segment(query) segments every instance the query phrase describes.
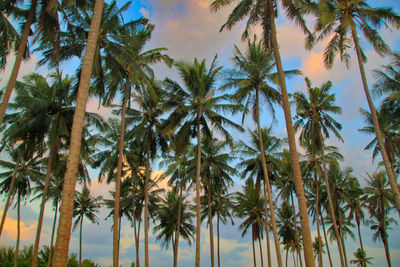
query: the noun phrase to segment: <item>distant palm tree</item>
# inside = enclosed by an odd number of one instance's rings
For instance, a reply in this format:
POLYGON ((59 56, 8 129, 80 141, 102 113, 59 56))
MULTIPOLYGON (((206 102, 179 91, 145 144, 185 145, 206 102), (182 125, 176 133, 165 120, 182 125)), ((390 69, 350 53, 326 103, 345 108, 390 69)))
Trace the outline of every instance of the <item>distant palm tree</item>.
POLYGON ((372 257, 367 257, 366 253, 360 248, 358 248, 353 254, 355 258, 355 259, 350 261, 351 264, 354 264, 358 266, 359 267, 365 267, 368 265, 366 264, 371 264, 370 260, 374 258, 372 257))
POLYGON ((90 222, 98 224, 99 222, 97 215, 96 215, 99 211, 101 205, 102 199, 101 195, 96 197, 92 195, 88 187, 85 184, 81 192, 77 192, 75 197, 74 204, 74 217, 76 217, 73 228, 74 231, 79 225, 80 229, 79 246, 79 266, 81 266, 82 260, 82 232, 83 218, 87 218, 90 222))

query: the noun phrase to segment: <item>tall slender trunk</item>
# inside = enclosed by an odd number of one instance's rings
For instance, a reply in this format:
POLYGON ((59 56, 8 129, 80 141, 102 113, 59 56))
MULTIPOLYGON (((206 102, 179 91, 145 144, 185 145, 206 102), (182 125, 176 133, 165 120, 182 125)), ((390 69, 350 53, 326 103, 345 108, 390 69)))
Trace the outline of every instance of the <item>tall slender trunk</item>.
POLYGON ((329 244, 326 234, 325 226, 323 218, 322 213, 320 213, 320 216, 323 229, 324 238, 327 250, 328 257, 330 265, 330 267, 333 267, 332 260, 329 247, 329 244))
POLYGON ((286 252, 286 258, 285 256, 286 262, 285 267, 289 266, 288 265, 288 253, 289 249, 287 247, 286 252))
MULTIPOLYGON (((359 220, 358 216, 356 216, 357 232, 358 232, 360 247, 363 257, 365 254, 365 252, 363 246, 362 239, 360 231, 360 218, 359 220)), ((364 267, 367 265, 365 264, 363 264, 364 267)))
POLYGON ((0 227, 0 238, 1 236, 8 210, 11 200, 12 197, 14 193, 16 180, 17 170, 18 172, 19 165, 21 158, 20 152, 19 152, 17 161, 14 169, 12 174, 10 188, 8 193, 7 198, 3 212, 0 227))
POLYGON ((218 267, 222 266, 220 264, 220 226, 219 228, 220 222, 219 216, 219 212, 217 209, 217 253, 218 263, 218 267))
POLYGON ((314 177, 316 188, 316 208, 315 206, 316 211, 316 215, 315 216, 317 225, 317 229, 318 247, 318 257, 319 267, 321 267, 323 266, 322 259, 322 241, 320 233, 319 216, 320 211, 319 208, 319 182, 316 173, 314 169, 314 177))
POLYGON ((182 194, 183 189, 181 184, 182 182, 181 180, 179 190, 178 209, 177 226, 175 239, 174 250, 174 267, 177 267, 178 257, 178 252, 179 242, 181 218, 182 194))
POLYGON ((18 74, 27 45, 31 26, 34 21, 36 13, 37 5, 38 0, 32 0, 26 23, 25 24, 23 30, 22 35, 17 52, 17 56, 15 61, 11 75, 4 94, 0 108, 0 125, 1 127, 4 117, 8 104, 11 94, 16 82, 18 74))
POLYGON ((118 251, 120 247, 121 228, 121 222, 122 216, 119 216, 119 220, 118 225, 119 226, 118 229, 118 251))
POLYGON ((386 237, 382 238, 383 245, 384 243, 385 254, 388 266, 389 267, 393 266, 391 265, 390 252, 388 245, 387 236, 386 232, 385 231, 385 236, 386 237))
POLYGON ((98 32, 104 4, 104 0, 96 0, 88 38, 86 52, 83 60, 81 77, 79 85, 75 111, 71 133, 71 141, 63 187, 62 202, 60 213, 60 219, 57 234, 56 246, 55 249, 53 263, 53 267, 66 267, 67 263, 69 245, 73 211, 73 204, 75 192, 76 178, 78 167, 82 137, 82 133, 89 87, 95 49, 97 42, 98 32))
MULTIPOLYGON (((139 249, 140 235, 140 220, 139 218, 138 226, 137 235, 136 232, 136 225, 135 228, 135 238, 136 254, 136 267, 140 267, 139 249)), ((135 226, 136 224, 136 218, 134 218, 135 226)))
MULTIPOLYGON (((134 209, 133 207, 133 223, 134 233, 135 245, 136 261, 136 266, 139 267, 140 267, 139 260, 138 240, 137 235, 138 237, 136 226, 135 207, 134 209)), ((134 208, 134 203, 133 206, 134 208)))
POLYGON ((277 263, 279 267, 282 267, 282 260, 280 248, 279 238, 277 232, 276 220, 274 212, 274 206, 272 196, 271 188, 269 179, 267 166, 266 162, 264 146, 261 129, 260 125, 260 121, 259 102, 258 88, 255 88, 256 92, 256 112, 257 128, 259 140, 259 144, 262 163, 264 182, 264 203, 265 215, 268 216, 268 208, 267 199, 268 199, 270 210, 272 226, 273 233, 276 253, 277 259, 277 263))
POLYGON ((48 157, 47 163, 47 167, 45 179, 45 183, 42 194, 42 200, 40 208, 39 216, 36 234, 35 242, 33 252, 31 267, 36 267, 38 252, 39 248, 41 231, 42 227, 44 211, 47 198, 47 194, 50 180, 52 165, 53 158, 56 151, 56 147, 55 144, 52 144, 50 150, 49 159, 48 157))
POLYGON ((285 115, 286 127, 288 135, 289 148, 291 156, 293 172, 295 181, 295 185, 298 202, 301 223, 303 235, 304 258, 307 267, 314 267, 315 265, 312 247, 312 242, 308 216, 307 206, 299 163, 297 150, 295 140, 295 135, 292 123, 292 120, 285 79, 280 55, 275 22, 275 13, 274 13, 272 0, 267 0, 268 9, 267 9, 270 22, 270 34, 272 46, 275 58, 282 98, 283 109, 285 115))
POLYGON ((396 181, 396 177, 394 173, 386 150, 383 141, 382 135, 379 124, 378 119, 377 113, 372 100, 368 86, 365 73, 364 66, 362 60, 362 54, 358 38, 354 24, 353 23, 352 30, 352 35, 356 50, 363 87, 371 113, 376 135, 376 137, 387 174, 389 178, 389 183, 393 192, 394 198, 394 203, 398 211, 400 212, 400 192, 399 187, 396 181))
POLYGON ((301 255, 300 239, 298 234, 297 223, 297 215, 295 207, 293 195, 293 191, 291 191, 291 201, 293 209, 294 215, 294 222, 295 230, 296 246, 299 256, 300 266, 303 267, 301 255))
POLYGON ((256 259, 255 248, 254 241, 255 243, 254 236, 254 227, 252 224, 252 245, 253 259, 254 267, 256 267, 256 259))
POLYGON ((117 171, 115 185, 115 196, 114 217, 113 240, 113 266, 118 267, 119 257, 119 217, 120 195, 120 188, 122 168, 124 153, 124 144, 125 126, 125 122, 126 112, 128 100, 129 81, 127 79, 126 86, 124 96, 121 117, 121 126, 119 142, 118 160, 117 167, 117 171))
MULTIPOLYGON (((267 257, 267 261, 268 267, 270 267, 272 266, 271 259, 271 251, 270 247, 269 232, 269 223, 268 212, 265 217, 265 221, 266 227, 265 225, 266 233, 266 239, 267 257)), ((265 183, 263 183, 264 188, 264 192, 266 190, 265 185, 265 183)))
POLYGON ((79 267, 81 266, 82 262, 82 232, 83 218, 83 214, 80 221, 80 229, 79 244, 79 267))
POLYGON ((263 259, 262 247, 261 242, 261 236, 259 232, 258 235, 258 240, 260 253, 261 267, 262 267, 264 266, 263 259))
POLYGON ((18 192, 17 201, 17 235, 16 246, 14 258, 14 267, 17 267, 18 263, 18 258, 20 242, 20 195, 18 192))
POLYGON ((145 244, 145 267, 149 267, 149 258, 148 237, 148 207, 149 189, 150 169, 150 141, 147 145, 146 152, 147 154, 146 159, 145 180, 145 207, 144 214, 145 212, 144 220, 144 224, 145 244))
POLYGON ((343 250, 344 260, 345 258, 346 267, 348 266, 347 263, 348 262, 347 258, 345 245, 344 238, 343 221, 343 219, 341 215, 339 213, 341 211, 338 211, 339 218, 339 225, 340 237, 343 250))
POLYGON ((197 119, 197 159, 196 180, 196 217, 197 215, 196 224, 196 250, 195 267, 200 267, 200 233, 201 221, 200 208, 201 210, 200 203, 200 182, 201 160, 201 147, 200 126, 200 117, 198 114, 197 119))
POLYGON ((58 202, 57 200, 55 208, 55 212, 53 224, 51 238, 49 249, 49 255, 47 263, 47 267, 50 267, 51 265, 52 257, 54 248, 53 247, 54 239, 55 229, 57 221, 58 207, 58 202))
POLYGON ((208 202, 208 214, 209 226, 210 244, 210 252, 211 266, 214 267, 214 245, 213 232, 212 213, 212 206, 211 201, 212 203, 211 196, 211 188, 210 177, 208 177, 207 182, 207 188, 208 194, 207 198, 208 202))
POLYGON ((323 176, 325 181, 326 189, 328 197, 329 208, 329 212, 331 216, 332 220, 332 227, 333 225, 335 235, 338 245, 339 254, 341 265, 343 267, 347 266, 347 260, 345 260, 339 231, 338 230, 337 222, 332 198, 330 184, 326 167, 326 163, 324 145, 324 141, 322 137, 321 131, 319 131, 319 138, 322 145, 321 148, 323 171, 323 176))

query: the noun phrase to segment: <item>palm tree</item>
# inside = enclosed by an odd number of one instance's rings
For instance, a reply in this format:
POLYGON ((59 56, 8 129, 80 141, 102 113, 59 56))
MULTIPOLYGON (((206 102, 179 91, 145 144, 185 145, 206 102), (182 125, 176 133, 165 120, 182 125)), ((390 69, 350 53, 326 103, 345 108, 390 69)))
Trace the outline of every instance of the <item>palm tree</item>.
MULTIPOLYGON (((168 248, 169 244, 171 244, 175 252, 175 246, 179 243, 176 239, 180 237, 187 241, 190 245, 194 238, 195 226, 191 224, 194 214, 190 211, 192 208, 189 202, 187 201, 185 196, 178 196, 177 188, 173 187, 171 191, 167 192, 167 193, 159 210, 157 217, 159 222, 158 225, 155 225, 153 231, 157 233, 157 240, 162 240, 162 246, 168 248), (178 213, 180 213, 179 220, 180 226, 177 228, 178 219, 178 213), (180 230, 179 236, 176 229, 180 230), (180 207, 181 211, 178 210, 180 207), (181 200, 178 198, 182 198, 181 200)), ((174 262, 178 261, 176 260, 174 252, 174 262)))
POLYGON ((336 54, 339 53, 342 61, 349 65, 350 57, 347 50, 354 44, 356 51, 363 87, 371 113, 377 141, 389 180, 394 195, 396 208, 400 211, 400 193, 394 172, 390 166, 389 158, 383 140, 381 129, 379 123, 378 116, 371 97, 364 68, 366 57, 361 47, 358 29, 362 32, 366 39, 374 48, 377 53, 382 56, 391 50, 381 37, 377 31, 382 25, 389 28, 389 24, 399 29, 400 25, 400 17, 390 8, 372 8, 365 0, 350 2, 343 0, 338 1, 334 0, 325 0, 319 2, 315 12, 318 18, 315 27, 316 32, 319 33, 317 40, 321 40, 326 38, 332 36, 324 52, 324 62, 326 67, 332 67, 336 54))
MULTIPOLYGON (((304 250, 306 265, 310 267, 314 267, 315 265, 312 248, 312 242, 310 228, 307 213, 307 207, 299 162, 295 140, 295 133, 292 124, 292 119, 285 78, 279 48, 276 31, 275 20, 278 14, 278 6, 282 7, 289 18, 295 21, 305 33, 311 35, 306 27, 304 19, 301 16, 300 7, 304 1, 300 0, 278 1, 282 5, 278 5, 276 0, 269 0, 265 1, 257 0, 240 0, 229 16, 227 22, 222 26, 221 30, 226 27, 228 30, 244 18, 248 17, 245 31, 242 37, 247 37, 252 26, 257 24, 261 24, 263 32, 263 39, 265 47, 273 50, 278 76, 279 86, 282 97, 282 104, 285 117, 286 127, 288 135, 288 140, 293 166, 297 196, 303 234, 304 250)), ((212 12, 215 12, 221 8, 232 4, 236 0, 214 0, 210 7, 212 12)), ((280 259, 278 266, 282 267, 282 262, 280 259)))
POLYGON ((60 218, 54 255, 53 266, 56 267, 66 265, 68 258, 68 253, 73 211, 73 200, 76 182, 76 175, 78 167, 81 149, 82 133, 85 115, 86 105, 88 94, 95 50, 97 43, 98 32, 104 3, 104 0, 96 0, 93 11, 93 16, 90 25, 90 29, 84 58, 83 58, 81 78, 79 83, 78 92, 71 133, 71 140, 68 159, 67 168, 64 179, 62 199, 62 203, 60 211, 60 218))
MULTIPOLYGON (((260 241, 264 227, 265 220, 264 205, 264 201, 256 188, 252 179, 248 179, 243 187, 243 192, 237 192, 235 199, 235 204, 234 208, 235 214, 237 217, 246 219, 239 225, 239 230, 242 230, 242 237, 246 234, 251 226, 252 245, 253 253, 253 259, 254 267, 256 266, 256 260, 254 244, 257 239, 260 241)), ((260 255, 262 260, 262 253, 261 255, 260 255)), ((260 247, 261 249, 261 242, 260 247)))
POLYGON ((338 244, 340 260, 342 266, 347 266, 344 257, 337 227, 336 217, 335 217, 327 171, 324 148, 324 139, 329 138, 329 131, 332 131, 339 140, 343 141, 339 133, 341 126, 335 119, 331 117, 331 114, 340 114, 342 109, 334 104, 335 99, 335 95, 329 92, 332 87, 332 83, 329 81, 323 84, 320 88, 316 87, 312 87, 311 81, 306 77, 305 80, 307 87, 307 92, 308 98, 303 92, 297 92, 293 95, 296 105, 296 121, 294 125, 295 130, 301 129, 300 139, 300 143, 304 145, 310 142, 311 152, 315 154, 320 151, 322 158, 322 163, 323 175, 328 194, 329 206, 329 211, 332 218, 333 226, 338 244))
MULTIPOLYGON (((271 51, 264 48, 261 41, 257 41, 256 35, 253 41, 248 40, 248 48, 245 55, 235 45, 235 52, 234 61, 237 68, 233 70, 228 80, 228 85, 232 87, 236 87, 235 97, 237 98, 237 102, 244 103, 246 108, 250 106, 253 115, 253 119, 257 126, 258 138, 260 147, 259 151, 264 151, 261 135, 262 135, 260 123, 260 95, 267 104, 268 108, 275 115, 273 103, 281 103, 281 98, 280 93, 274 88, 270 86, 267 82, 277 84, 277 73, 272 73, 272 69, 276 67, 271 51)), ((264 182, 267 189, 264 193, 265 207, 265 212, 267 212, 267 201, 269 201, 275 245, 276 252, 279 263, 280 259, 279 239, 277 234, 276 223, 272 198, 272 195, 265 155, 261 153, 262 166, 264 177, 264 182)), ((285 71, 286 75, 300 74, 300 71, 285 71)), ((242 115, 244 120, 245 113, 242 115)))
POLYGON ((387 231, 389 228, 390 223, 397 223, 394 219, 389 217, 389 212, 391 208, 390 203, 394 202, 393 192, 387 188, 387 178, 384 172, 381 172, 370 175, 368 173, 367 186, 365 189, 368 197, 367 200, 372 225, 369 227, 373 230, 377 230, 376 231, 373 236, 374 243, 378 239, 380 239, 384 245, 386 258, 389 267, 391 266, 390 253, 388 242, 388 236, 387 231))
POLYGON ((9 19, 11 17, 19 17, 21 14, 20 9, 10 3, 10 1, 3 1, 0 7, 0 32, 4 33, 0 36, 0 70, 4 69, 7 63, 7 57, 12 51, 13 47, 17 47, 20 37, 18 31, 14 27, 9 19))
POLYGON ((87 218, 90 222, 98 224, 99 222, 98 218, 96 214, 99 210, 102 200, 101 196, 96 197, 92 195, 88 187, 85 184, 81 192, 77 192, 75 197, 74 204, 74 217, 76 217, 73 228, 74 231, 79 224, 80 229, 79 250, 79 266, 81 266, 82 260, 82 232, 83 218, 87 218))
POLYGON ((172 112, 167 121, 166 131, 182 125, 176 135, 173 146, 176 148, 184 148, 183 144, 187 143, 190 136, 197 136, 196 193, 196 208, 197 212, 196 235, 196 267, 200 267, 200 226, 201 222, 200 207, 200 183, 201 161, 201 130, 206 134, 210 133, 209 125, 223 135, 226 139, 231 140, 231 135, 223 126, 230 126, 241 131, 242 127, 218 113, 220 110, 233 112, 238 110, 238 105, 222 103, 226 100, 229 100, 228 95, 214 96, 217 90, 216 83, 217 75, 220 71, 222 67, 217 67, 215 57, 208 71, 204 59, 200 63, 196 58, 192 64, 181 62, 175 64, 185 85, 185 89, 177 83, 167 78, 165 81, 166 88, 176 96, 169 104, 175 108, 172 112))
POLYGON ((371 264, 370 260, 374 258, 372 257, 367 257, 366 253, 364 252, 362 248, 358 248, 356 252, 353 253, 355 259, 350 261, 351 264, 354 264, 358 266, 359 267, 364 267, 368 265, 366 264, 371 264))

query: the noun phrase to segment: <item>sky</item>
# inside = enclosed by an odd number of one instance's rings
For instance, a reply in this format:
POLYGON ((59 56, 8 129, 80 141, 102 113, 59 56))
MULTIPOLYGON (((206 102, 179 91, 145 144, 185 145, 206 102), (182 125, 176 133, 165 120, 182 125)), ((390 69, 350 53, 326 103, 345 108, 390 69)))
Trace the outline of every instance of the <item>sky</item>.
MULTIPOLYGON (((334 138, 327 141, 331 145, 336 145, 344 156, 343 168, 347 166, 354 168, 354 174, 363 185, 366 172, 375 172, 377 164, 372 162, 371 152, 362 150, 373 137, 358 132, 359 128, 363 127, 363 122, 359 111, 360 107, 367 108, 354 51, 351 51, 351 67, 348 69, 337 60, 332 69, 328 70, 323 66, 322 57, 326 43, 317 44, 311 51, 304 50, 304 41, 305 37, 301 31, 283 16, 278 19, 278 38, 284 69, 300 69, 305 75, 288 80, 288 92, 305 91, 304 76, 309 77, 315 87, 329 80, 332 81, 337 103, 343 110, 342 114, 335 117, 343 126, 342 134, 343 144, 334 138)), ((232 67, 232 59, 233 45, 237 45, 240 49, 245 49, 245 44, 240 41, 243 30, 243 23, 228 31, 218 32, 232 9, 227 8, 211 15, 209 9, 210 0, 135 0, 125 15, 126 21, 144 16, 149 18, 155 29, 147 48, 168 47, 168 55, 177 60, 193 62, 194 57, 207 60, 208 65, 217 53, 219 66, 232 67)), ((89 258, 106 266, 112 264, 112 244, 111 219, 103 221, 109 212, 103 207, 99 214, 101 225, 95 225, 83 222, 83 258, 89 258)), ((223 226, 221 232, 221 248, 222 266, 249 266, 252 262, 250 236, 246 234, 242 239, 238 226, 241 220, 235 220, 235 225, 223 226)), ((39 208, 39 202, 27 202, 22 209, 22 245, 30 244, 34 238, 39 208)), ((133 237, 133 231, 128 222, 123 219, 122 228, 120 260, 124 267, 135 259, 133 237)), ((382 243, 372 241, 372 231, 363 225, 362 231, 368 256, 373 257, 373 266, 385 266, 385 261, 382 243)), ((150 261, 152 266, 170 266, 172 262, 172 249, 161 249, 160 244, 155 241, 155 235, 150 232, 150 261)), ((365 65, 368 82, 373 85, 372 70, 390 62, 390 58, 383 58, 376 54, 367 44, 364 49, 369 61, 365 65)), ((10 209, 5 228, 5 233, 0 240, 0 245, 13 246, 16 234, 16 212, 10 209)), ((393 266, 400 266, 400 232, 397 225, 388 233, 393 266)), ((195 248, 182 241, 179 253, 179 266, 193 266, 194 260, 195 248)), ((398 30, 381 29, 380 33, 393 51, 400 51, 400 35, 398 30)), ((203 223, 201 231, 201 266, 209 266, 209 239, 206 227, 203 223)), ((41 242, 43 246, 49 244, 53 215, 53 210, 47 205, 41 242)), ((100 184, 97 179, 97 171, 93 169, 91 191, 97 195, 107 196, 113 185, 100 184)), ((23 63, 19 77, 36 70, 45 74, 50 71, 43 68, 35 69, 38 55, 33 55, 29 61, 23 63)), ((162 65, 155 65, 154 69, 158 78, 162 79, 167 76, 179 81, 175 68, 170 69, 162 65)), ((277 121, 273 126, 273 133, 279 137, 286 137, 283 113, 277 108, 277 121)), ((400 2, 396 0, 370 1, 373 6, 391 7, 400 14, 400 2)), ((88 103, 87 110, 110 116, 109 110, 102 108, 98 111, 98 103, 92 98, 88 103)), ((353 253, 358 246, 358 240, 347 239, 348 258, 353 259, 353 253)), ((70 252, 77 253, 79 236, 75 230, 70 241, 70 252)), ((0 74, 0 87, 4 86, 10 74, 10 63, 8 68, 0 74)), ((266 110, 262 110, 262 126, 271 125, 271 117, 266 110)), ((65 63, 63 67, 65 73, 73 74, 76 61, 65 63)), ((247 140, 245 135, 233 132, 235 139, 247 140)), ((339 258, 332 242, 331 248, 334 260, 339 258)), ((235 190, 240 190, 241 181, 237 177, 235 190)), ((252 123, 249 119, 243 126, 254 128, 252 123)), ((314 20, 311 16, 307 20, 308 25, 312 25, 314 20)), ((255 28, 253 33, 261 33, 260 28, 255 28)), ((312 227, 312 234, 316 237, 316 228, 312 227)), ((141 246, 141 260, 145 250, 141 246)), ((119 0, 119 6, 127 2, 119 0)), ((5 205, 2 198, 0 209, 5 205)), ((328 257, 323 257, 326 264, 328 257)), ((14 61, 11 55, 9 62, 14 61)))

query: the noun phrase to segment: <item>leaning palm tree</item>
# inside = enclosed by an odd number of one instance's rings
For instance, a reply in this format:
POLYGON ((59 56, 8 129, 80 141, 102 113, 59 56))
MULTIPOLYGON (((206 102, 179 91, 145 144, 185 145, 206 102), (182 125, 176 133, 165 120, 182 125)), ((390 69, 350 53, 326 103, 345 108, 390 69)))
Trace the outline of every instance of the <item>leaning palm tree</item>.
POLYGON ((82 192, 77 192, 75 197, 74 204, 74 217, 76 217, 73 228, 74 231, 79 225, 80 229, 79 246, 79 266, 81 266, 82 260, 82 232, 83 218, 87 218, 90 222, 98 224, 99 222, 98 218, 96 214, 99 210, 102 200, 101 196, 94 197, 96 196, 92 195, 88 187, 85 185, 82 190, 82 192))
POLYGON ((296 121, 294 125, 296 131, 297 130, 301 129, 300 142, 303 145, 310 144, 312 154, 317 154, 319 151, 322 156, 322 165, 323 175, 328 195, 329 205, 329 211, 332 218, 333 226, 338 244, 339 254, 342 266, 348 265, 345 261, 339 236, 339 232, 337 228, 337 224, 333 206, 331 193, 326 166, 325 152, 324 148, 325 144, 325 139, 329 138, 329 132, 333 132, 336 137, 341 141, 343 140, 339 132, 341 129, 341 125, 330 115, 341 114, 341 108, 334 103, 335 99, 335 95, 330 93, 330 89, 332 88, 332 83, 329 81, 325 83, 320 87, 312 87, 311 81, 306 76, 305 80, 307 87, 307 96, 301 92, 297 92, 293 95, 296 106, 296 121))
MULTIPOLYGON (((276 114, 272 104, 281 102, 281 96, 277 89, 276 89, 269 84, 277 84, 277 73, 271 72, 275 67, 272 51, 266 50, 261 41, 257 41, 256 35, 253 41, 248 40, 247 45, 247 50, 244 55, 236 45, 235 50, 234 62, 237 68, 232 70, 228 79, 228 86, 237 88, 234 96, 237 100, 237 102, 244 103, 245 107, 251 109, 253 115, 253 119, 257 126, 257 129, 260 151, 264 151, 260 121, 260 101, 266 102, 268 109, 274 114, 276 114)), ((267 200, 270 208, 272 224, 272 228, 274 236, 276 253, 279 263, 280 248, 276 225, 275 213, 273 204, 270 180, 268 176, 268 171, 265 154, 261 152, 261 157, 263 172, 264 187, 266 192, 264 192, 265 208, 265 212, 267 212, 267 200)), ((286 75, 300 74, 300 71, 285 71, 286 75)), ((243 120, 246 114, 247 113, 243 113, 243 120)))
POLYGON ((237 124, 218 113, 222 110, 234 112, 240 108, 236 105, 222 102, 230 99, 227 95, 215 95, 218 90, 216 86, 217 76, 222 68, 217 66, 215 57, 209 69, 208 70, 204 59, 200 63, 196 58, 193 64, 182 62, 177 63, 176 66, 184 83, 185 87, 181 87, 178 83, 166 78, 165 85, 168 90, 176 96, 167 104, 175 108, 174 109, 166 122, 168 122, 164 131, 169 131, 180 126, 173 144, 174 148, 183 148, 191 136, 197 136, 196 177, 196 207, 197 213, 196 236, 196 267, 200 267, 200 227, 201 223, 200 190, 201 154, 201 131, 206 134, 210 135, 210 126, 222 134, 224 138, 231 140, 231 135, 224 127, 229 126, 239 130, 243 129, 237 124))
POLYGON ((317 40, 321 40, 327 38, 331 38, 324 52, 324 65, 329 68, 333 65, 335 57, 339 52, 341 60, 348 66, 350 62, 350 56, 347 51, 353 44, 356 51, 363 87, 371 114, 377 141, 389 180, 394 195, 396 208, 400 211, 400 192, 393 169, 391 168, 389 158, 384 144, 377 113, 372 100, 368 86, 364 65, 366 61, 366 57, 361 47, 359 33, 363 34, 368 43, 372 45, 377 53, 382 56, 390 52, 390 48, 381 37, 377 30, 383 26, 389 28, 390 25, 399 28, 400 26, 400 17, 390 8, 373 8, 364 0, 348 2, 347 0, 324 0, 314 5, 314 12, 318 18, 315 27, 316 32, 319 33, 317 40))
MULTIPOLYGON (((176 239, 180 237, 188 242, 189 246, 194 239, 195 226, 191 224, 194 215, 191 211, 191 204, 187 201, 185 196, 179 196, 177 190, 174 186, 171 191, 166 194, 165 199, 161 205, 157 216, 159 224, 155 225, 153 231, 158 234, 156 240, 161 240, 162 246, 168 248, 169 244, 171 244, 175 252, 175 246, 179 243, 176 239), (180 226, 177 228, 178 218, 179 216, 179 220, 180 226), (180 231, 178 236, 177 229, 180 231), (181 200, 178 198, 182 198, 181 200), (182 209, 179 211, 178 209, 182 209), (178 217, 178 213, 180 214, 178 217)), ((177 262, 177 260, 174 252, 174 262, 177 262)))
MULTIPOLYGON (((230 5, 235 2, 239 2, 229 16, 227 22, 222 26, 221 30, 225 28, 229 30, 235 25, 248 16, 245 31, 242 37, 248 37, 252 26, 257 24, 261 24, 263 33, 263 39, 265 47, 272 50, 274 54, 278 77, 279 85, 282 97, 282 103, 285 119, 289 146, 293 167, 297 195, 303 234, 304 244, 304 253, 306 265, 311 267, 315 266, 314 258, 312 248, 312 242, 309 222, 307 214, 307 206, 304 191, 304 189, 295 140, 295 134, 292 123, 292 119, 286 83, 279 48, 275 19, 282 12, 278 12, 278 7, 281 7, 290 19, 300 26, 303 31, 311 36, 300 11, 303 0, 284 0, 280 1, 274 0, 269 0, 265 1, 261 0, 214 0, 211 5, 211 11, 215 12, 223 7, 230 5)), ((278 266, 282 266, 282 260, 278 260, 278 266)))
POLYGON ((73 212, 73 199, 75 191, 76 179, 76 175, 78 167, 81 149, 82 132, 83 128, 88 92, 92 70, 94 55, 98 33, 104 2, 104 0, 96 0, 93 11, 93 16, 90 25, 90 29, 85 54, 82 65, 82 71, 79 84, 76 105, 71 133, 71 140, 69 152, 67 168, 64 179, 61 210, 60 211, 60 218, 54 255, 53 266, 65 266, 68 258, 68 253, 73 212))

